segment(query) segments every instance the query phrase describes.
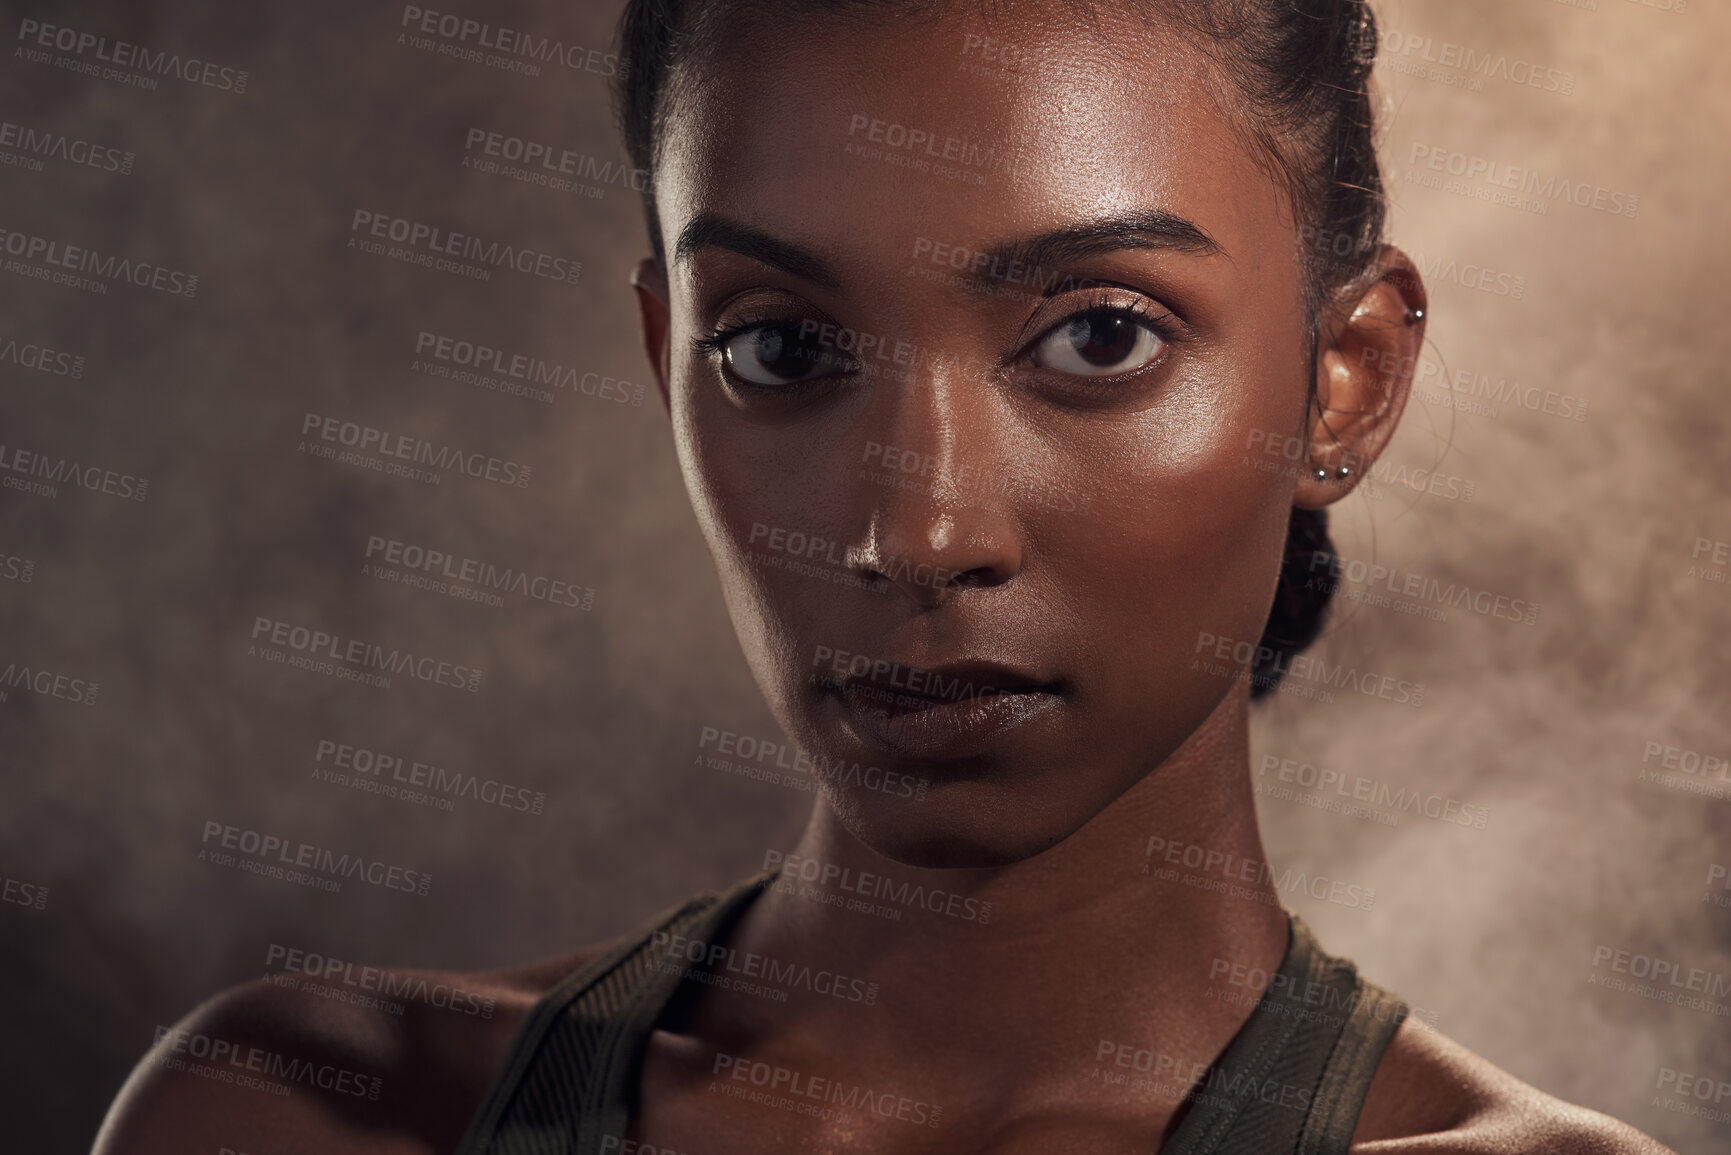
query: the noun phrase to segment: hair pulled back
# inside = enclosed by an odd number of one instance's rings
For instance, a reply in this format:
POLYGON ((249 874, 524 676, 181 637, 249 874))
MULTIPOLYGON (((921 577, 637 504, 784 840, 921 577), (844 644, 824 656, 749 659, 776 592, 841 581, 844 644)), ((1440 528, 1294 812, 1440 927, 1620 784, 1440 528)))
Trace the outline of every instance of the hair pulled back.
MULTIPOLYGON (((1324 311, 1376 268, 1386 214, 1369 83, 1378 43, 1377 24, 1366 0, 1119 0, 1125 9, 1166 18, 1223 67, 1248 115, 1241 118, 1258 156, 1288 195, 1298 229, 1311 353, 1308 377, 1314 397, 1316 343, 1324 311)), ((802 15, 891 11, 908 16, 940 14, 962 0, 628 0, 619 28, 619 70, 614 82, 614 103, 632 165, 651 174, 643 188, 650 238, 657 261, 666 262, 656 209, 653 178, 673 87, 687 64, 727 19, 753 13, 787 20, 802 15)), ((1291 659, 1319 636, 1335 586, 1336 565, 1325 510, 1292 509, 1279 582, 1251 670, 1253 699, 1274 692, 1291 659)), ((1099 12, 1105 4, 1069 0, 1072 6, 1099 12)))

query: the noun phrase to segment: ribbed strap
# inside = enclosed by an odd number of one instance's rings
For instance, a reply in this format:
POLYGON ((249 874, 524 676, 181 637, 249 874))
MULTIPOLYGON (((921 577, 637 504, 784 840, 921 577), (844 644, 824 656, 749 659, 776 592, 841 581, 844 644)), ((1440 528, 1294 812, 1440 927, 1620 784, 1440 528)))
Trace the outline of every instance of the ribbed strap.
POLYGON ((1390 992, 1359 977, 1358 984, 1359 997, 1351 1017, 1340 1036, 1323 1075, 1313 1107, 1295 1155, 1346 1155, 1370 1085, 1384 1052, 1410 1009, 1404 1001, 1390 992))
POLYGON ((1304 921, 1289 911, 1290 938, 1286 958, 1244 1026, 1193 1093, 1191 1109, 1158 1155, 1344 1155, 1383 1050, 1408 1011, 1404 1002, 1359 977, 1351 962, 1324 954, 1304 921))
MULTIPOLYGON (((644 1047, 688 970, 655 941, 659 932, 712 942, 775 877, 765 872, 722 894, 702 894, 657 916, 615 949, 569 976, 532 1008, 456 1155, 597 1155, 606 1136, 625 1137, 644 1047)), ((1360 977, 1351 962, 1325 954, 1302 919, 1289 912, 1289 944, 1280 968, 1242 1028, 1190 1096, 1190 1109, 1157 1155, 1345 1155, 1374 1073, 1390 1040, 1409 1010, 1402 1000, 1360 977)))
POLYGON ((659 932, 705 941, 763 888, 768 876, 757 876, 723 894, 703 893, 653 918, 613 950, 573 973, 533 1007, 457 1150, 457 1155, 568 1155, 599 1151, 602 1138, 609 1134, 623 1138, 635 1089, 625 1084, 637 1070, 655 1021, 683 978, 685 964, 669 962, 666 938, 657 946, 659 932))

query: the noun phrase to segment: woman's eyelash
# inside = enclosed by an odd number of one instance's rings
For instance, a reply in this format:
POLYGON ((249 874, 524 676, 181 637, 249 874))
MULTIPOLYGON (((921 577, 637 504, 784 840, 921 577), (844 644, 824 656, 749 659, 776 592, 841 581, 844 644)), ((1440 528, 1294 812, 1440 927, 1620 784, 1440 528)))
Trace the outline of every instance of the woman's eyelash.
MULTIPOLYGON (((1129 298, 1096 289, 1092 296, 1053 325, 1046 326, 1042 333, 1049 333, 1058 327, 1090 314, 1109 313, 1131 317, 1152 329, 1163 341, 1176 342, 1183 339, 1183 328, 1175 315, 1154 305, 1145 297, 1129 298)), ((796 323, 787 317, 763 312, 742 317, 719 327, 710 334, 692 338, 691 345, 697 356, 712 357, 720 355, 727 345, 737 337, 757 330, 796 323)))
POLYGON ((707 336, 693 337, 691 346, 698 355, 708 357, 718 355, 729 342, 741 335, 779 323, 787 323, 772 317, 765 316, 739 320, 720 327, 707 336))
POLYGON ((1128 299, 1095 289, 1093 296, 1078 308, 1070 310, 1063 319, 1045 328, 1041 333, 1049 333, 1058 327, 1090 314, 1107 313, 1129 316, 1147 325, 1164 341, 1175 342, 1183 339, 1183 329, 1177 317, 1170 312, 1154 305, 1145 297, 1128 299))

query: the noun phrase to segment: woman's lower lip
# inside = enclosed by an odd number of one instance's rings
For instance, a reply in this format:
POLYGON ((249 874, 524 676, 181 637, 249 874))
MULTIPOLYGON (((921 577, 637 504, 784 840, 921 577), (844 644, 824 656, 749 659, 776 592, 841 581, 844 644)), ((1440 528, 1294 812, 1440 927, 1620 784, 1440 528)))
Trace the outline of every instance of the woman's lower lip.
POLYGON ((979 753, 1006 734, 1050 712, 1062 702, 1057 693, 1037 689, 973 696, 953 701, 891 696, 851 687, 841 690, 838 696, 847 725, 861 742, 903 760, 933 761, 957 758, 979 753))

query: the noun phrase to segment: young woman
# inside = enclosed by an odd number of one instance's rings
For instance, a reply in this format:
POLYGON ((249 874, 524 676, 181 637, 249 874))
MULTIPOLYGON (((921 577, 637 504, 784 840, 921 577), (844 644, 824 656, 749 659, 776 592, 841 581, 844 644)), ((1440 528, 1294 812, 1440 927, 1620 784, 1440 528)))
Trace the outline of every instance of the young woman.
POLYGON ((882 3, 869 0, 632 0, 624 22, 620 107, 634 163, 653 171, 649 257, 634 277, 642 325, 688 487, 751 669, 822 788, 801 841, 725 895, 702 895, 617 942, 507 974, 405 976, 493 1002, 493 1017, 454 1015, 429 994, 395 1017, 255 983, 206 1003, 159 1043, 122 1092, 97 1144, 101 1152, 795 1153, 1661 1152, 1631 1128, 1544 1096, 1451 1042, 1323 948, 1281 905, 1255 827, 1247 714, 1317 631, 1328 594, 1306 582, 1327 542, 1323 509, 1348 494, 1394 433, 1424 332, 1426 294, 1410 260, 1381 240, 1383 209, 1366 84, 1377 40, 1370 12, 1356 0, 882 3), (316 1074, 285 1098, 197 1067, 316 1074))

